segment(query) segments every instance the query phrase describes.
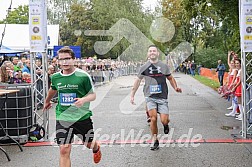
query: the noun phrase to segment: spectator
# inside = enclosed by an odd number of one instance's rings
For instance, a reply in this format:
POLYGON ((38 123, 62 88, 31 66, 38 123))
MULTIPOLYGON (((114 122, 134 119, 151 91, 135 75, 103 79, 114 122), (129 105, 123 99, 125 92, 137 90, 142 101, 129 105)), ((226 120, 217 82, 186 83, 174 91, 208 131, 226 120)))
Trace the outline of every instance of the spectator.
POLYGON ((194 59, 191 64, 191 75, 194 76, 195 76, 196 63, 195 65, 194 61, 194 59))
POLYGON ((12 84, 17 84, 22 83, 22 79, 19 78, 19 73, 17 72, 15 72, 13 77, 11 77, 9 83, 12 84))
POLYGON ((18 79, 20 79, 23 83, 22 76, 22 70, 18 70, 17 73, 18 71, 18 79))
POLYGON ((221 61, 222 60, 218 60, 218 65, 216 71, 217 73, 218 71, 218 77, 220 85, 221 86, 223 86, 223 80, 224 74, 226 69, 225 66, 221 61))
POLYGON ((25 65, 27 60, 27 58, 26 57, 22 57, 21 60, 22 64, 25 65))
POLYGON ((21 72, 24 66, 22 62, 21 61, 17 63, 17 67, 20 69, 16 71, 18 71, 21 70, 21 72))
POLYGON ((190 68, 191 62, 189 60, 186 64, 186 74, 190 74, 190 68))
POLYGON ((0 82, 7 83, 9 82, 11 77, 13 77, 14 67, 11 61, 4 61, 0 69, 0 75, 1 77, 0 82))
POLYGON ((49 65, 48 68, 48 85, 50 89, 51 81, 51 76, 55 73, 55 69, 53 65, 49 65))
POLYGON ((30 69, 31 65, 30 67, 30 61, 31 60, 27 59, 24 66, 22 70, 23 74, 25 72, 29 74, 31 74, 30 69))
POLYGON ((29 73, 25 72, 24 71, 22 76, 24 77, 22 78, 25 83, 31 83, 31 77, 29 73))
POLYGON ((0 56, 0 68, 3 62, 3 56, 0 56))
POLYGON ((201 71, 201 67, 205 67, 200 63, 199 64, 197 67, 198 71, 198 75, 200 75, 201 71))
POLYGON ((21 69, 20 68, 18 65, 17 65, 19 61, 18 57, 13 57, 12 62, 14 66, 14 70, 15 72, 21 69))

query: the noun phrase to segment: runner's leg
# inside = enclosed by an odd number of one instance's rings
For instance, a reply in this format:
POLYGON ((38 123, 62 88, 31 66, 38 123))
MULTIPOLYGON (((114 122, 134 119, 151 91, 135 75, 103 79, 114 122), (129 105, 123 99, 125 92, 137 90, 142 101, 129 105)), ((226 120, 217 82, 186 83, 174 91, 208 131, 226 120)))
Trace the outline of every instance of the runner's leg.
POLYGON ((148 111, 149 115, 151 119, 150 126, 152 137, 153 140, 156 140, 157 138, 158 131, 157 124, 157 111, 156 109, 152 109, 148 111))
POLYGON ((60 167, 71 167, 70 152, 71 154, 71 144, 62 144, 64 145, 60 145, 60 167))

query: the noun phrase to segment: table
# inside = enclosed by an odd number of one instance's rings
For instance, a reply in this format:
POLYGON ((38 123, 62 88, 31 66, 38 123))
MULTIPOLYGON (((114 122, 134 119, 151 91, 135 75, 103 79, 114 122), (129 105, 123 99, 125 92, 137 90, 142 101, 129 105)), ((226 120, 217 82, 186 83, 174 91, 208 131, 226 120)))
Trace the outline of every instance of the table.
MULTIPOLYGON (((0 89, 0 96, 6 95, 5 96, 5 97, 1 106, 0 111, 1 112, 2 112, 8 97, 8 94, 19 92, 19 90, 12 90, 0 89)), ((2 125, 0 121, 0 130, 2 130, 3 131, 5 136, 1 137, 0 136, 0 141, 4 138, 8 137, 6 138, 8 138, 18 145, 22 153, 23 149, 19 143, 14 139, 10 136, 8 134, 4 129, 3 125, 2 125)), ((11 160, 7 152, 0 146, 0 150, 3 151, 6 156, 9 162, 11 160)))

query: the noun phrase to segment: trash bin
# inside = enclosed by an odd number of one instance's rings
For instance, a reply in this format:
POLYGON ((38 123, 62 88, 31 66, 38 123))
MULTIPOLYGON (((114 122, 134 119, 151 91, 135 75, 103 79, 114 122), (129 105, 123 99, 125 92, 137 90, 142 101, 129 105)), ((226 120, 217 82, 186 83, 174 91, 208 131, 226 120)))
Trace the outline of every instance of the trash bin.
MULTIPOLYGON (((2 111, 0 111, 0 121, 3 126, 5 130, 11 137, 15 139, 21 143, 25 143, 28 141, 29 133, 29 129, 31 128, 32 124, 32 104, 31 85, 29 84, 0 84, 0 88, 3 89, 9 89, 7 90, 16 89, 20 92, 8 94, 8 97, 2 111)), ((5 96, 1 96, 0 99, 0 106, 4 102, 5 96)), ((0 137, 4 137, 4 133, 0 131, 0 137)))

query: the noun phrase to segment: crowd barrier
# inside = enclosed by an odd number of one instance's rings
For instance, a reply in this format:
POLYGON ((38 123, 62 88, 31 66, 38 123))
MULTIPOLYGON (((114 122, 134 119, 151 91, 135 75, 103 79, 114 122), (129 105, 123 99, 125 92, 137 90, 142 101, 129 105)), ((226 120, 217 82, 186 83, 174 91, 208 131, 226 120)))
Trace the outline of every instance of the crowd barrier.
POLYGON ((252 105, 251 101, 252 97, 252 89, 251 85, 249 85, 251 86, 247 85, 246 92, 246 99, 247 99, 250 101, 248 102, 249 101, 245 102, 249 105, 246 105, 247 109, 246 107, 246 111, 249 111, 248 116, 248 123, 251 124, 252 124, 252 105), (249 86, 249 90, 248 88, 249 86))
MULTIPOLYGON (((208 78, 216 81, 219 82, 218 77, 218 72, 216 72, 216 69, 212 69, 214 68, 210 69, 201 67, 200 70, 200 75, 203 76, 207 77, 208 78)), ((228 82, 228 74, 226 71, 224 75, 223 82, 224 84, 228 82)))
POLYGON ((112 81, 112 80, 122 76, 135 75, 137 74, 140 69, 140 65, 139 67, 135 66, 125 66, 127 67, 117 68, 113 70, 104 71, 98 70, 93 70, 87 71, 90 75, 95 85, 95 86, 104 84, 109 82, 112 81))

